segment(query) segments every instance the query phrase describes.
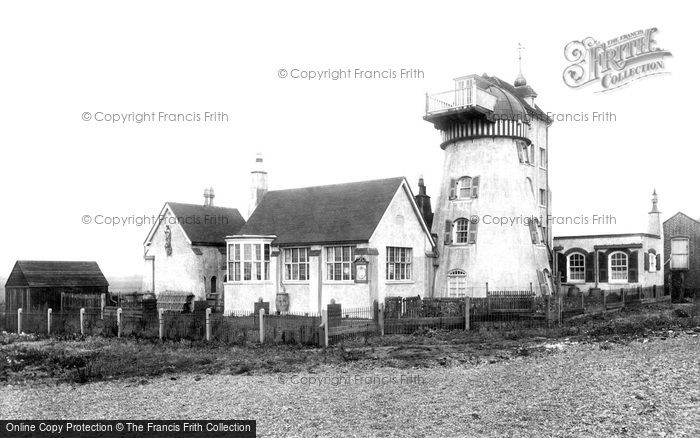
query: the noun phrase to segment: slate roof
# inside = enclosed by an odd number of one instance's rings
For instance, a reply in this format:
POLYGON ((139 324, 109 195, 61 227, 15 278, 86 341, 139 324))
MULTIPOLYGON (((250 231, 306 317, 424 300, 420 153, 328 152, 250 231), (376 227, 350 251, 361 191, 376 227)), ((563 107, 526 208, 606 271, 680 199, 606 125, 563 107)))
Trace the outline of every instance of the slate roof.
POLYGON ((4 287, 66 287, 97 286, 107 287, 108 283, 97 263, 93 261, 33 261, 19 260, 15 265, 4 287))
POLYGON ((237 234, 242 235, 276 235, 275 243, 279 245, 357 242, 368 242, 395 194, 405 179, 400 177, 386 179, 274 191, 268 192, 247 222, 237 234))
POLYGON ((193 245, 216 246, 225 246, 225 238, 226 236, 238 233, 245 222, 238 209, 214 206, 209 206, 171 202, 167 202, 174 215, 179 218, 180 225, 193 245))

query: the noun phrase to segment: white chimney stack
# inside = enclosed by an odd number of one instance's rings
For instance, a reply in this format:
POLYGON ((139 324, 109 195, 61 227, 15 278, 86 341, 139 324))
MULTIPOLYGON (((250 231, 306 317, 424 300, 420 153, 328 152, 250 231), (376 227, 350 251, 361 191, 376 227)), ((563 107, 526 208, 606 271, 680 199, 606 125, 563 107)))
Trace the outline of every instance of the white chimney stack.
POLYGON ((204 206, 213 206, 214 190, 211 186, 210 188, 205 188, 204 193, 204 206))
POLYGON ((264 197, 268 190, 267 172, 265 171, 262 154, 256 154, 255 163, 252 171, 251 172, 251 180, 248 213, 248 217, 251 216, 264 197))

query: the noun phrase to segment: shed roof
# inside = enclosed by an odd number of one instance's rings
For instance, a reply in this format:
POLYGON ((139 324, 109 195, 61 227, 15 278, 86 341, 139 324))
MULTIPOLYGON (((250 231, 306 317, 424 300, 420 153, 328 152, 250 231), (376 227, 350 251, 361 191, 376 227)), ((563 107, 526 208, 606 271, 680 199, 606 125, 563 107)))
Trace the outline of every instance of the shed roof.
POLYGON ((21 260, 16 262, 14 267, 4 287, 80 287, 84 286, 107 287, 108 283, 97 263, 93 261, 35 261, 21 260))

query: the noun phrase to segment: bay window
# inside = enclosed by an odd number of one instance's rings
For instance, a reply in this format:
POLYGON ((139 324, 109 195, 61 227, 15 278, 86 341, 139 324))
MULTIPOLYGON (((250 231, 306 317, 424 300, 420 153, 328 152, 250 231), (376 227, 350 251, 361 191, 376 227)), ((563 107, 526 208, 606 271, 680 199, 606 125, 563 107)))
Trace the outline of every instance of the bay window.
POLYGON ((270 244, 264 243, 235 243, 229 245, 229 249, 228 278, 232 281, 266 281, 270 280, 270 244))

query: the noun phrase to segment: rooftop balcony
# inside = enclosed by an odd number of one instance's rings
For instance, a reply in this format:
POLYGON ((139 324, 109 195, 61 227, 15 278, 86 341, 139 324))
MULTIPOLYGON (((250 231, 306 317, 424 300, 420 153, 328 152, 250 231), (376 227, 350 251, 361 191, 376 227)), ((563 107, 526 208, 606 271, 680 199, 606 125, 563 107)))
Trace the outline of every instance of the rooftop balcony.
POLYGON ((455 79, 455 87, 453 90, 441 92, 433 94, 426 94, 426 109, 425 119, 432 122, 435 122, 445 117, 450 118, 459 114, 473 111, 485 114, 493 112, 497 101, 497 96, 478 87, 473 76, 469 76, 455 79))

